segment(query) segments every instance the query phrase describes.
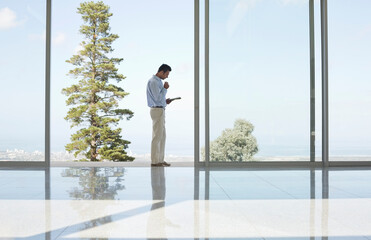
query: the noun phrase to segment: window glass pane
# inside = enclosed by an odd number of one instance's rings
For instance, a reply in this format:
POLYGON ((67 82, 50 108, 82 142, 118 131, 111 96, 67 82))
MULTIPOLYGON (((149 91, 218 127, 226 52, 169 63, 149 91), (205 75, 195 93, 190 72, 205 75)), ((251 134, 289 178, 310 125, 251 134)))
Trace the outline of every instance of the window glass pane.
POLYGON ((329 40, 329 124, 329 148, 330 160, 335 161, 371 161, 371 129, 370 125, 371 119, 371 67, 371 49, 370 45, 371 39, 371 17, 369 13, 371 8, 371 2, 367 0, 352 1, 340 0, 335 1, 331 0, 328 4, 329 40))
POLYGON ((210 2, 210 119, 211 161, 309 161, 310 119, 309 105, 310 101, 309 54, 309 16, 308 1, 244 1, 216 0, 210 2), (236 122, 239 118, 243 121, 236 122))
POLYGON ((205 66, 206 62, 205 57, 205 9, 205 1, 199 1, 199 58, 199 115, 199 143, 199 147, 200 151, 199 158, 200 162, 204 162, 205 160, 203 156, 203 149, 205 145, 205 132, 206 128, 205 113, 206 104, 205 99, 205 66))
POLYGON ((0 25, 1 43, 0 66, 1 79, 0 98, 0 108, 2 112, 0 119, 0 161, 44 161, 44 129, 45 83, 45 39, 46 7, 45 0, 35 0, 31 1, 25 0, 2 0, 0 3, 0 25))
MULTIPOLYGON (((193 162, 193 97, 193 57, 194 47, 193 1, 184 0, 178 1, 171 1, 163 0, 159 1, 145 0, 133 1, 129 0, 119 1, 103 1, 110 9, 113 14, 109 21, 111 28, 110 32, 120 36, 111 44, 115 51, 110 55, 124 59, 118 67, 118 72, 124 75, 126 79, 119 83, 111 81, 129 93, 119 104, 120 108, 130 109, 135 115, 129 120, 121 120, 118 127, 122 128, 122 138, 131 142, 127 151, 129 155, 135 157, 135 162, 150 162, 152 124, 146 97, 146 88, 147 82, 163 63, 170 65, 172 70, 167 80, 171 86, 166 96, 170 98, 179 97, 183 98, 172 103, 166 108, 166 126, 167 134, 165 160, 170 162, 181 161, 193 162)), ((78 82, 65 74, 74 67, 65 61, 78 51, 83 37, 78 31, 83 22, 80 14, 76 13, 81 1, 72 0, 60 1, 54 0, 53 5, 53 18, 52 27, 54 37, 60 40, 52 48, 52 129, 51 133, 52 161, 70 161, 76 159, 70 154, 66 153, 65 148, 66 144, 70 143, 70 137, 78 128, 70 129, 70 123, 64 119, 70 106, 66 106, 66 96, 61 93, 62 89, 78 82)))

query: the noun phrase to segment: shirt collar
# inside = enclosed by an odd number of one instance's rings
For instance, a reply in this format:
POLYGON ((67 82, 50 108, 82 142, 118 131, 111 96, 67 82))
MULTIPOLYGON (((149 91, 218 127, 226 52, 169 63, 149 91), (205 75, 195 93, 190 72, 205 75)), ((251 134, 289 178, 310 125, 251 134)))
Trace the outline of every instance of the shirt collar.
POLYGON ((162 79, 155 75, 152 76, 157 80, 160 80, 161 82, 162 79))

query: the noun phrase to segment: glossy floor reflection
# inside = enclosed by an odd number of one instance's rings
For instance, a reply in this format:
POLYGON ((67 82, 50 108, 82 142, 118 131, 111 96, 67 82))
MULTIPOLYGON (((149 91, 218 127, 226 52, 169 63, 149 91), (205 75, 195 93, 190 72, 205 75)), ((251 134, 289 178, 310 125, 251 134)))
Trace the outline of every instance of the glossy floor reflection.
POLYGON ((333 239, 371 239, 371 169, 332 169, 328 170, 314 169, 287 170, 251 169, 223 169, 165 168, 106 167, 102 168, 52 168, 48 170, 22 170, 0 169, 0 240, 11 239, 152 239, 333 239))

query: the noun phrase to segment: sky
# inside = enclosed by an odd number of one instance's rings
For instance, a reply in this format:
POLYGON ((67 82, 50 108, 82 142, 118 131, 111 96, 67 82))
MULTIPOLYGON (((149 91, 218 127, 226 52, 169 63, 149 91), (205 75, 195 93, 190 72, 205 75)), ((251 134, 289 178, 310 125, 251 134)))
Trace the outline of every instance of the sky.
MULTIPOLYGON (((210 140, 216 139, 224 129, 232 127, 236 118, 243 118, 251 122, 255 127, 253 134, 257 139, 260 151, 257 155, 309 155, 309 55, 308 0, 210 0, 210 140)), ((113 14, 110 21, 111 32, 121 36, 113 44, 114 51, 113 56, 125 58, 118 71, 127 77, 119 85, 130 93, 119 105, 134 111, 134 118, 120 123, 123 138, 131 141, 129 151, 134 154, 145 154, 150 152, 151 122, 145 96, 146 83, 162 63, 168 63, 173 69, 168 79, 170 86, 168 97, 182 97, 182 99, 171 104, 166 110, 167 142, 167 154, 193 156, 194 112, 194 59, 193 0, 163 0, 159 1, 143 0, 104 0, 113 14)), ((0 120, 0 151, 17 148, 29 151, 43 151, 44 139, 45 29, 45 0, 1 0, 0 5, 0 33, 1 39, 0 72, 2 86, 0 90, 2 114, 0 120)), ((329 28, 330 143, 330 154, 371 154, 370 108, 371 104, 371 32, 370 1, 328 0, 329 28)), ((51 151, 63 151, 71 133, 75 131, 64 118, 68 109, 65 104, 66 96, 61 94, 61 89, 75 82, 65 74, 73 67, 66 60, 76 53, 82 40, 79 30, 82 20, 76 10, 81 0, 53 0, 52 5, 51 109, 51 151)), ((315 0, 316 72, 316 152, 320 155, 321 133, 321 109, 320 14, 319 1, 315 0)), ((204 83, 201 83, 201 120, 204 121, 204 83)), ((201 121, 201 147, 204 136, 204 125, 201 121)), ((201 65, 203 63, 203 46, 201 45, 201 65)), ((201 67, 201 81, 205 70, 201 67)))

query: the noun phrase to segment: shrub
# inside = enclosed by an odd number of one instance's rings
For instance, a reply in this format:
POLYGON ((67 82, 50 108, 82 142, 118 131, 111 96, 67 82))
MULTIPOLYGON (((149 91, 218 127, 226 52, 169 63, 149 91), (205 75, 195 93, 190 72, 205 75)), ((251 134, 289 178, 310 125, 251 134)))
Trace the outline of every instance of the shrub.
MULTIPOLYGON (((236 162, 249 161, 253 161, 253 155, 258 152, 258 148, 256 138, 252 134, 254 127, 251 123, 243 119, 237 119, 234 124, 234 128, 230 129, 225 129, 219 137, 215 140, 210 143, 210 161, 236 162)), ((205 159, 205 150, 206 149, 202 148, 202 158, 205 159)))

